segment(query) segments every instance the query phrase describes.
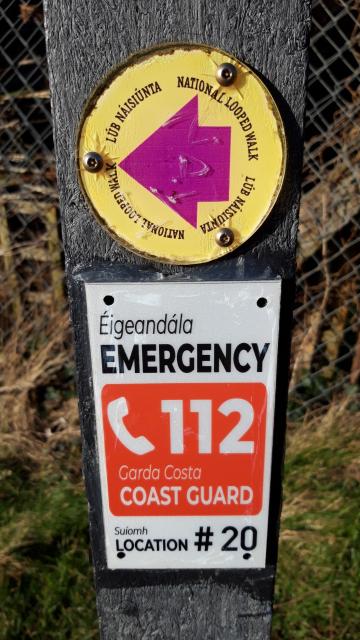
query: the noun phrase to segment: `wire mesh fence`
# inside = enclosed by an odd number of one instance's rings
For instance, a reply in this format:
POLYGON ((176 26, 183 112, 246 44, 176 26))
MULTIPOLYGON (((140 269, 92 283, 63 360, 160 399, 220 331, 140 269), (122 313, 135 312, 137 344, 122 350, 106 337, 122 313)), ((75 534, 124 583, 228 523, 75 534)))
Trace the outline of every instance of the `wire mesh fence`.
MULTIPOLYGON (((358 75, 360 11, 360 0, 314 0, 313 9, 303 183, 303 194, 301 207, 290 403, 289 411, 292 418, 326 404, 341 391, 354 392, 360 375, 359 288, 360 264, 359 215, 360 103, 358 75)), ((42 6, 41 2, 9 0, 0 5, 0 170, 2 188, 0 196, 0 338, 1 362, 0 385, 4 386, 10 345, 28 363, 40 337, 47 334, 54 318, 65 313, 66 302, 63 285, 62 252, 58 220, 58 210, 42 6), (33 336, 20 345, 19 334, 33 336)), ((12 373, 14 385, 25 372, 31 380, 31 370, 26 365, 12 373)))
POLYGON ((313 14, 305 139, 303 185, 299 235, 297 293, 293 347, 293 365, 291 382, 290 413, 295 414, 327 402, 341 390, 354 391, 360 374, 359 291, 359 209, 360 111, 359 79, 359 28, 360 4, 358 0, 317 0, 313 5, 313 14))

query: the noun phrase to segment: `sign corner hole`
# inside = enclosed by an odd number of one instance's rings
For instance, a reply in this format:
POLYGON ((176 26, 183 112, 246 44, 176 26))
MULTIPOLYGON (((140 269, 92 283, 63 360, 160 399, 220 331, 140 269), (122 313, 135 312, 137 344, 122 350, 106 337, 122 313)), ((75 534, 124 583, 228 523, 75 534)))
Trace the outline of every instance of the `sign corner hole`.
POLYGON ((257 306, 260 308, 264 308, 268 303, 268 302, 267 298, 263 297, 259 297, 257 301, 257 306))

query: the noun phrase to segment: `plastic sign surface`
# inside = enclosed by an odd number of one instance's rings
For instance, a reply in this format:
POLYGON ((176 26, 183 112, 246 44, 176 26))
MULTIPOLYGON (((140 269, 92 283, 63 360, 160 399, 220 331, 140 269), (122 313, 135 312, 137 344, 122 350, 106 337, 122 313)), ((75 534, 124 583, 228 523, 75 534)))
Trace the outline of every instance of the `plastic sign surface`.
POLYGON ((85 284, 95 400, 97 433, 107 563, 110 569, 134 568, 258 568, 265 567, 267 536, 280 299, 280 281, 261 282, 157 283, 85 284))
POLYGON ((285 168, 286 154, 285 136, 281 119, 273 98, 258 76, 244 64, 221 51, 202 46, 179 45, 165 46, 133 56, 123 65, 113 70, 91 98, 85 110, 78 141, 79 174, 83 190, 99 220, 122 244, 139 254, 162 261, 180 264, 208 262, 231 252, 253 235, 271 211, 281 188, 285 168), (231 64, 236 71, 235 80, 228 86, 222 86, 215 75, 222 64, 231 64), (91 152, 97 153, 101 161, 96 169, 84 166, 84 158, 91 152), (220 242, 215 235, 223 228, 231 230, 231 242, 220 242))

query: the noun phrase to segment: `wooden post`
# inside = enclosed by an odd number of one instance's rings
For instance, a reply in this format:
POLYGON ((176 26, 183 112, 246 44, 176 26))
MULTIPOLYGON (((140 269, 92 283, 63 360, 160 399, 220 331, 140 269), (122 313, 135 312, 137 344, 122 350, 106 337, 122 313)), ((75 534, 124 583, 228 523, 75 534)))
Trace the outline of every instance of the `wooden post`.
POLYGON ((310 0, 251 0, 183 0, 92 1, 45 0, 47 43, 64 244, 77 358, 78 386, 83 442, 84 472, 90 512, 90 526, 101 632, 104 639, 170 638, 260 640, 270 638, 272 607, 281 497, 281 475, 283 455, 297 227, 302 151, 302 134, 310 11, 310 0), (160 277, 168 281, 243 281, 281 278, 283 282, 280 321, 280 343, 277 376, 274 438, 266 567, 262 569, 109 570, 106 563, 92 379, 84 287, 84 281, 111 282, 154 281, 160 277), (138 51, 162 42, 186 42, 206 44, 229 52, 255 69, 276 99, 285 126, 288 148, 287 172, 280 196, 268 220, 247 243, 220 261, 186 267, 149 261, 125 249, 111 237, 90 212, 81 192, 77 175, 76 140, 84 103, 112 66, 138 51))
POLYGON ((3 266, 6 284, 11 292, 12 298, 13 312, 16 326, 21 325, 22 315, 22 307, 17 278, 15 261, 12 250, 10 234, 8 224, 7 210, 5 205, 0 205, 0 243, 2 250, 3 266))
POLYGON ((46 210, 44 217, 47 233, 47 244, 49 260, 51 266, 50 268, 53 300, 58 310, 62 310, 64 308, 63 273, 61 261, 61 243, 60 245, 57 223, 57 211, 55 205, 46 210))

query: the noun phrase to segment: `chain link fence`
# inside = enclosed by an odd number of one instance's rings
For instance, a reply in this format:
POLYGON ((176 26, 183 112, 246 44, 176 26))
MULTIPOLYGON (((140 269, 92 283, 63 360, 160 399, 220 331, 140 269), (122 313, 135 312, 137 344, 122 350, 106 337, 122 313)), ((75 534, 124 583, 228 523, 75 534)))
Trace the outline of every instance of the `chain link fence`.
MULTIPOLYGON (((300 219, 297 288, 289 415, 294 418, 327 404, 340 392, 354 392, 360 375, 359 289, 360 264, 359 213, 360 106, 358 81, 360 8, 359 0, 314 0, 309 74, 302 201, 300 219)), ((9 386, 9 355, 18 363, 10 375, 14 384, 26 374, 29 387, 36 379, 31 368, 38 343, 54 324, 53 320, 66 313, 54 159, 42 6, 41 2, 8 0, 0 5, 0 84, 0 174, 2 187, 0 197, 0 361, 1 365, 0 384, 9 386), (20 335, 30 338, 21 342, 20 335)), ((61 331, 62 324, 55 322, 57 332, 61 331)))
POLYGON ((360 257, 359 218, 360 208, 359 185, 360 135, 359 51, 360 0, 318 0, 313 3, 313 14, 308 85, 308 99, 305 132, 303 187, 300 221, 297 280, 297 293, 293 347, 293 366, 290 387, 290 414, 295 416, 307 409, 327 403, 341 391, 355 393, 360 373, 359 293, 360 257))

